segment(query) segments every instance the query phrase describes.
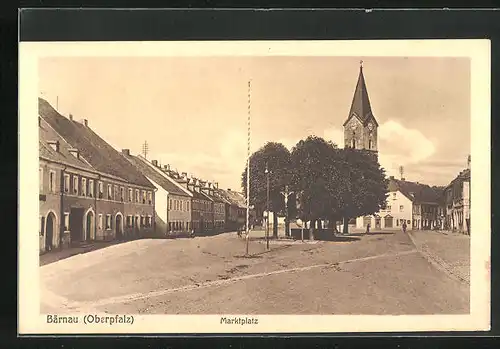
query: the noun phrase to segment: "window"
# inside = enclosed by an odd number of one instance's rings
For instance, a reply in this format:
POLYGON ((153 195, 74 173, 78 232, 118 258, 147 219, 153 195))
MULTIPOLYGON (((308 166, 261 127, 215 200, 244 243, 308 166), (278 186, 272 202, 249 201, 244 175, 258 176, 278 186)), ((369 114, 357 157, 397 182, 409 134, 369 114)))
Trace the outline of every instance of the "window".
POLYGON ((152 191, 148 192, 148 201, 149 205, 151 205, 153 200, 152 199, 152 192, 150 192, 152 191))
POLYGON ((65 214, 64 212, 64 231, 69 231, 69 221, 70 215, 67 211, 65 214))
POLYGON ((39 190, 41 194, 43 191, 43 168, 40 167, 39 170, 39 190))
POLYGON ((190 202, 188 201, 186 202, 187 206, 187 210, 189 213, 190 209, 190 202))
POLYGON ((372 149, 372 141, 370 138, 369 142, 368 149, 372 149))
MULTIPOLYGON (((356 143, 355 139, 352 139, 352 145, 351 143, 352 147, 352 148, 356 148, 356 143)), ((354 137, 354 134, 353 135, 354 137)))
POLYGON ((168 208, 170 210, 172 210, 172 199, 169 199, 168 208))
POLYGON ((78 191, 79 187, 79 181, 78 176, 74 175, 73 178, 73 193, 76 195, 78 195, 79 189, 78 191))
POLYGON ((69 174, 65 174, 64 177, 64 192, 68 193, 69 192, 70 182, 70 178, 69 174))
POLYGON ((49 192, 50 192, 54 193, 56 190, 56 173, 54 171, 50 171, 49 176, 49 192))
POLYGON ((40 218, 40 236, 43 236, 45 231, 45 218, 46 217, 42 216, 40 218))
POLYGON ((396 200, 396 193, 395 192, 391 195, 393 196, 393 200, 396 200))
POLYGON ((86 196, 87 194, 87 183, 86 178, 82 178, 82 196, 86 196))
POLYGON ((103 215, 101 214, 99 214, 98 226, 99 230, 102 230, 103 228, 103 215))
POLYGON ((140 225, 143 226, 145 225, 145 220, 144 222, 145 218, 145 217, 141 215, 140 218, 140 225))
POLYGON ((113 188, 114 189, 113 192, 113 200, 118 200, 118 188, 115 184, 113 188))
POLYGON ((137 188, 135 191, 135 202, 138 203, 140 202, 139 191, 137 188))
POLYGON ((387 205, 387 210, 391 211, 389 210, 391 210, 391 205, 387 205))
POLYGON ((112 215, 108 214, 106 216, 106 228, 107 230, 111 229, 111 216, 112 215))
POLYGON ((94 181, 90 179, 89 181, 88 192, 89 197, 93 197, 94 193, 94 181))
POLYGON ((103 182, 101 182, 99 181, 98 185, 99 193, 98 197, 101 198, 103 198, 103 182))
POLYGON ((146 191, 142 190, 142 203, 145 204, 146 202, 146 191))
POLYGON ((112 199, 112 187, 109 183, 107 187, 108 188, 107 199, 110 200, 112 199))
POLYGON ((130 188, 128 190, 128 201, 131 202, 133 201, 133 190, 134 189, 130 188))
POLYGON ((120 190, 120 201, 123 202, 124 200, 125 195, 125 191, 124 187, 121 187, 120 190))
POLYGON ((403 212, 404 208, 403 204, 402 206, 401 204, 399 207, 399 212, 403 212))

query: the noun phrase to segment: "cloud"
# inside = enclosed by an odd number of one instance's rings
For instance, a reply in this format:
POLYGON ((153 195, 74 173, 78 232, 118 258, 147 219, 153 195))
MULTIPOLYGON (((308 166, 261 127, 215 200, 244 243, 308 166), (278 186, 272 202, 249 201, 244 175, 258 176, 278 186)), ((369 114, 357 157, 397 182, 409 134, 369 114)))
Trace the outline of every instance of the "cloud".
POLYGON ((398 167, 417 164, 428 159, 435 154, 436 150, 434 145, 424 134, 417 130, 408 128, 393 120, 389 120, 381 125, 378 130, 378 135, 379 161, 389 174, 395 175, 399 173, 398 167))
POLYGON ((343 148, 344 146, 344 133, 342 129, 336 128, 328 128, 330 129, 325 129, 323 134, 323 138, 328 141, 332 141, 333 143, 337 145, 338 148, 343 148))

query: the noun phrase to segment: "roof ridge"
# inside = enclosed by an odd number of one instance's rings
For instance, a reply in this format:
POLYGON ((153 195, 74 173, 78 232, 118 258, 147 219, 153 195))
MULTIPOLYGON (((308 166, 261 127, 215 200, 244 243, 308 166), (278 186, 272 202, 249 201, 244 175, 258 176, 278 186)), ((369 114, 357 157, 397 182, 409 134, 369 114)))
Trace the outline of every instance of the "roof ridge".
POLYGON ((133 156, 138 159, 144 163, 159 174, 179 188, 188 195, 192 197, 193 193, 187 189, 185 188, 176 181, 159 169, 157 168, 153 165, 146 159, 140 155, 133 156))

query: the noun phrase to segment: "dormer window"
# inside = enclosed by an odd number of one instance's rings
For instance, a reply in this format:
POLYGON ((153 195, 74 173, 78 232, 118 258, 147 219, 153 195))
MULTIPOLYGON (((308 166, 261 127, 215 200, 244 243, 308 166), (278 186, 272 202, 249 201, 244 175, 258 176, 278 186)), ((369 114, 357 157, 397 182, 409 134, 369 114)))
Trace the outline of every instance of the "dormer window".
POLYGON ((69 149, 69 151, 74 157, 78 159, 80 158, 80 154, 78 149, 69 149))
POLYGON ((60 144, 58 140, 54 141, 49 141, 48 143, 54 151, 59 152, 60 150, 60 144))

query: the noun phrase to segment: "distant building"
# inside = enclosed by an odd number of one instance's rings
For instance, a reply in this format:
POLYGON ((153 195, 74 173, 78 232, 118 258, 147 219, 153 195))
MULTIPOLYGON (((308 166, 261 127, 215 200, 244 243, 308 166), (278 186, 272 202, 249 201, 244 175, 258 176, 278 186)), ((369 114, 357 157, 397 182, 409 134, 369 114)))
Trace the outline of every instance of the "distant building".
POLYGON ((129 154, 128 150, 124 150, 124 156, 135 166, 140 170, 157 189, 155 197, 155 231, 159 236, 179 235, 191 233, 192 228, 192 217, 191 210, 193 194, 188 190, 186 186, 172 178, 162 171, 156 160, 149 161, 141 155, 134 156, 129 154))
POLYGON ((442 199, 442 192, 439 188, 416 182, 412 182, 404 180, 397 180, 393 176, 389 177, 388 192, 386 208, 373 215, 356 218, 356 226, 359 228, 365 228, 369 223, 373 229, 384 229, 397 228, 401 229, 402 225, 406 220, 407 230, 428 230, 441 227, 441 219, 439 215, 442 199))
POLYGON ((467 168, 459 173, 456 178, 452 180, 448 186, 444 190, 445 216, 446 214, 445 223, 445 228, 455 231, 466 233, 470 235, 470 209, 471 205, 470 178, 470 168, 467 168))
POLYGON ((40 176, 40 248, 42 252, 61 247, 65 247, 86 241, 97 240, 107 240, 147 236, 153 233, 155 187, 117 151, 96 134, 89 126, 87 120, 80 122, 74 121, 71 115, 67 118, 61 115, 45 100, 39 98, 40 176))

